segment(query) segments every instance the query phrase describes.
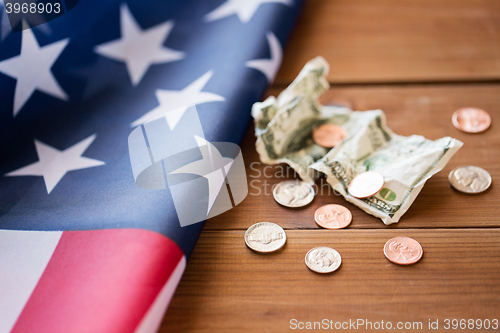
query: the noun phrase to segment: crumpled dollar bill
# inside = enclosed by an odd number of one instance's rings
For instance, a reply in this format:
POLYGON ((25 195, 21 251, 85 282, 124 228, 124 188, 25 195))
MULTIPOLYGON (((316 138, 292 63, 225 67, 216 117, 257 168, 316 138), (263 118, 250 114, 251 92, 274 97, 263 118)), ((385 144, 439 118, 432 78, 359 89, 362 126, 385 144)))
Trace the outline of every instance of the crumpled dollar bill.
POLYGON ((348 201, 370 214, 380 218, 386 224, 398 222, 401 217, 409 208, 428 179, 442 169, 464 143, 450 137, 446 137, 433 141, 418 135, 406 137, 395 134, 386 124, 385 114, 381 110, 363 111, 354 111, 344 108, 319 105, 318 97, 329 87, 326 77, 329 67, 323 58, 319 57, 308 62, 295 81, 276 98, 271 96, 263 102, 254 104, 252 111, 255 122, 257 140, 256 147, 262 162, 268 164, 286 163, 292 167, 305 182, 313 183, 320 173, 325 174, 327 182, 348 201), (347 189, 352 179, 357 175, 366 171, 376 171, 383 175, 385 183, 381 191, 374 196, 364 199, 358 199, 351 196, 347 189), (344 140, 332 149, 323 148, 315 144, 312 138, 312 133, 315 128, 328 122, 340 126, 349 134, 344 140))

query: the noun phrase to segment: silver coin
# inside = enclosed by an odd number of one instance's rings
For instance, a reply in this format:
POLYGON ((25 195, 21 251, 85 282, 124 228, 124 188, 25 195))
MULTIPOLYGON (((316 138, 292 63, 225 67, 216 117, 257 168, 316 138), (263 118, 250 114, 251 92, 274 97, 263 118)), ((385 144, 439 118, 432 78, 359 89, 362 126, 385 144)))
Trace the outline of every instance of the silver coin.
POLYGON ((295 180, 290 180, 281 182, 274 187, 273 193, 274 199, 280 204, 287 207, 301 207, 306 205, 310 203, 315 197, 315 193, 313 187, 309 184, 303 181, 295 180))
POLYGON ((260 222, 253 225, 248 228, 245 234, 245 242, 248 247, 255 251, 265 253, 273 252, 278 250, 282 248, 286 242, 286 234, 283 228, 278 225, 274 223, 268 222, 260 222))
POLYGON ((459 191, 464 193, 475 194, 480 193, 486 191, 490 187, 492 180, 490 174, 485 170, 479 167, 475 166, 459 166, 450 172, 449 177, 449 181, 452 187, 459 191))
POLYGON ((331 248, 327 247, 316 247, 307 252, 305 258, 305 262, 308 268, 315 272, 320 273, 330 273, 336 270, 340 267, 341 263, 341 255, 335 250, 331 248))

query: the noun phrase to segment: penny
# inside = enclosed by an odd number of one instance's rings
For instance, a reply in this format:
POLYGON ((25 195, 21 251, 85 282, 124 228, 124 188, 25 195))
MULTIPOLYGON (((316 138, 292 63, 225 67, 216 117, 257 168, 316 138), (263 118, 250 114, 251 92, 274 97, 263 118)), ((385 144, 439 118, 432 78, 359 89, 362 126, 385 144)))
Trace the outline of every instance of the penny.
POLYGON ((331 124, 324 124, 314 129, 312 136, 315 143, 323 147, 327 148, 331 148, 335 146, 343 140, 347 135, 343 128, 337 125, 331 124))
POLYGON ((359 174, 352 179, 348 187, 348 191, 350 195, 356 198, 362 199, 370 197, 376 194, 383 188, 384 184, 384 178, 380 173, 372 171, 368 171, 359 174))
POLYGON ((485 111, 481 109, 477 108, 469 107, 465 107, 467 108, 462 108, 455 111, 452 117, 452 122, 455 127, 460 130, 469 133, 477 133, 482 132, 489 128, 491 124, 491 118, 489 114, 485 111))
POLYGON ((386 242, 384 248, 384 254, 388 260, 396 264, 407 265, 415 263, 421 259, 423 252, 421 245, 415 240, 411 238, 407 237, 394 237, 386 242))
POLYGON ((315 197, 315 193, 313 187, 309 184, 303 181, 295 180, 290 180, 288 181, 284 181, 277 184, 274 189, 273 192, 274 199, 280 204, 287 207, 301 207, 306 205, 310 203, 315 197))
POLYGON ((481 193, 487 190, 490 186, 492 182, 492 179, 489 173, 485 170, 479 167, 475 166, 459 166, 450 172, 448 179, 452 187, 459 191, 464 193, 475 194, 481 193))
POLYGON ((248 247, 255 251, 263 253, 267 253, 276 251, 282 248, 286 242, 286 234, 284 230, 278 225, 274 223, 268 222, 259 222, 249 227, 245 233, 245 242, 248 247))
POLYGON ((316 211, 314 215, 315 222, 320 226, 324 228, 331 229, 339 229, 344 228, 350 224, 352 220, 352 215, 349 209, 343 206, 335 204, 329 204, 320 207, 316 211))
POLYGON ((335 250, 331 248, 327 247, 315 247, 307 252, 305 259, 305 263, 309 269, 315 272, 320 273, 330 273, 336 270, 340 267, 341 263, 341 257, 339 253, 335 250))

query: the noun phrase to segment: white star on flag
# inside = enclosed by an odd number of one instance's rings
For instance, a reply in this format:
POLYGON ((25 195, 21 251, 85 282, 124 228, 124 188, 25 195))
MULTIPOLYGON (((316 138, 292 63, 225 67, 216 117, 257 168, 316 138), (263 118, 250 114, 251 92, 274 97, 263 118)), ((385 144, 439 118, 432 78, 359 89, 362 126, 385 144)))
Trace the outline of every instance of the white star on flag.
POLYGON ((225 182, 225 177, 229 171, 233 163, 233 159, 226 157, 222 157, 218 149, 209 142, 202 138, 195 135, 195 138, 202 154, 202 159, 196 161, 182 167, 170 173, 171 174, 187 173, 201 176, 207 179, 209 184, 208 191, 209 189, 209 195, 208 206, 206 215, 208 215, 213 206, 220 191, 225 182), (202 148, 207 145, 206 149, 202 148))
POLYGON ((78 170, 97 166, 104 165, 105 162, 81 156, 92 143, 95 139, 97 135, 95 134, 64 150, 65 151, 61 151, 39 141, 35 139, 35 146, 39 161, 31 164, 19 169, 6 174, 4 176, 43 176, 48 194, 51 192, 68 171, 78 170))
POLYGON ((129 75, 134 86, 138 85, 151 65, 171 62, 179 60, 184 58, 185 54, 184 52, 174 50, 163 46, 164 41, 167 39, 174 25, 172 19, 166 22, 143 30, 139 25, 131 13, 127 5, 123 4, 120 8, 120 16, 121 38, 96 46, 94 51, 103 56, 119 61, 125 62, 129 75))
POLYGON ((293 6, 293 0, 227 0, 227 1, 205 16, 205 21, 209 22, 217 20, 236 14, 242 23, 246 23, 250 21, 250 20, 257 10, 261 4, 268 3, 281 3, 289 6, 293 6))
POLYGON ((246 64, 247 67, 253 68, 262 72, 266 77, 269 83, 273 82, 282 61, 282 49, 279 41, 275 35, 271 32, 266 34, 271 56, 271 59, 260 59, 248 61, 246 64))
POLYGON ((69 42, 69 38, 41 47, 39 45, 31 29, 25 29, 22 33, 22 38, 21 51, 20 55, 4 60, 0 62, 0 72, 17 79, 17 82, 15 90, 13 116, 15 117, 36 89, 62 100, 68 100, 68 96, 60 86, 54 77, 50 69, 69 42))
POLYGON ((201 91, 210 79, 214 73, 212 69, 180 91, 172 90, 164 90, 158 89, 156 92, 156 96, 160 105, 133 122, 130 126, 134 127, 143 124, 147 122, 161 117, 165 117, 170 129, 173 130, 187 109, 193 105, 217 101, 223 101, 226 99, 219 95, 213 93, 201 91))

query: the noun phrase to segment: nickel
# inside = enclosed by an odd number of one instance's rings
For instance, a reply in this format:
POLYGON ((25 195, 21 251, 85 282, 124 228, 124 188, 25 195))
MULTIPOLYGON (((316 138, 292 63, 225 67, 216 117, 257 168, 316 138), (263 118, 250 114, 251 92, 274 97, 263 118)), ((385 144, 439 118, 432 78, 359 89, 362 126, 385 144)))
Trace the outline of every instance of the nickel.
POLYGON ((420 244, 415 240, 411 238, 407 237, 394 237, 386 242, 384 249, 384 254, 388 260, 396 264, 405 265, 413 264, 420 260, 423 254, 423 250, 420 244))
POLYGON ((314 129, 312 136, 315 143, 323 147, 328 148, 332 148, 342 141, 347 135, 343 128, 337 125, 331 124, 324 124, 314 129))
POLYGON ((459 166, 450 172, 449 177, 449 181, 452 187, 459 191, 464 193, 475 194, 481 193, 487 190, 490 186, 492 182, 492 179, 489 173, 485 170, 479 167, 475 166, 459 166))
POLYGON ((339 253, 335 250, 331 248, 327 247, 315 247, 307 252, 305 258, 305 262, 308 268, 315 272, 320 273, 330 273, 336 270, 340 267, 341 263, 341 257, 339 253))
POLYGON ((314 189, 311 185, 303 181, 295 180, 290 180, 281 182, 274 187, 273 193, 274 199, 280 204, 287 207, 300 207, 304 206, 308 204, 314 199, 315 195, 314 189))
POLYGON ((350 195, 356 198, 362 199, 370 197, 376 194, 381 190, 384 185, 384 178, 380 173, 372 171, 368 171, 359 174, 353 178, 349 185, 348 190, 350 195))
POLYGON ((245 242, 248 247, 255 251, 263 253, 268 253, 276 251, 282 248, 286 242, 286 234, 284 230, 278 225, 274 223, 268 222, 260 222, 253 225, 248 228, 245 234, 245 242))
POLYGON ((352 215, 349 209, 343 206, 335 204, 328 204, 330 205, 325 205, 317 209, 314 216, 315 222, 320 226, 324 228, 331 229, 339 229, 344 228, 350 224, 352 220, 352 215))
POLYGON ((460 130, 469 133, 477 133, 482 132, 486 130, 490 127, 491 123, 491 118, 489 114, 485 111, 481 109, 477 108, 469 107, 465 107, 467 108, 462 108, 455 111, 452 117, 452 122, 455 127, 460 130))

